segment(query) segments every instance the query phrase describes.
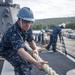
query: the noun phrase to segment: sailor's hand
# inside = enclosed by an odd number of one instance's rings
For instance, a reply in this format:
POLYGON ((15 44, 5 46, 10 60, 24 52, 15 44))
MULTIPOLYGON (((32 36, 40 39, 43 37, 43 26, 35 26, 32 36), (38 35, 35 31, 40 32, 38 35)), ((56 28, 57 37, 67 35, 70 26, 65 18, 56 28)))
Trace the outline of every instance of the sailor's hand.
POLYGON ((43 60, 39 61, 37 61, 35 65, 39 70, 43 70, 43 68, 42 68, 44 64, 48 64, 48 62, 43 60))
POLYGON ((36 49, 32 52, 38 54, 39 54, 38 50, 36 49))

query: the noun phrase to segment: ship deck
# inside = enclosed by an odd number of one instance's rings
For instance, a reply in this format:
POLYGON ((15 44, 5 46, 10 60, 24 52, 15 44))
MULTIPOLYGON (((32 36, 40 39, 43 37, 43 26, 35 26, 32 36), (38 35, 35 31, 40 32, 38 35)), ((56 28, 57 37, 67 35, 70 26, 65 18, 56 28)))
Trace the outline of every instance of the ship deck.
MULTIPOLYGON (((67 72, 71 70, 75 69, 75 62, 70 59, 65 55, 57 51, 58 52, 54 52, 42 51, 44 52, 40 52, 39 54, 42 59, 46 61, 48 61, 49 66, 54 70, 57 72, 55 73, 58 73, 60 75, 67 75, 67 72)), ((11 65, 7 62, 5 61, 7 60, 3 61, 5 60, 0 60, 0 75, 20 75, 16 72, 14 72, 14 70, 11 65), (9 66, 11 67, 8 67, 9 66), (4 68, 5 68, 5 69, 4 70, 4 68)), ((47 74, 43 71, 38 70, 34 65, 33 68, 31 71, 31 75, 45 75, 47 74)), ((73 75, 73 74, 72 73, 72 75, 73 75)))
MULTIPOLYGON (((55 73, 58 73, 60 75, 66 75, 68 71, 73 70, 71 69, 75 69, 75 62, 74 62, 67 57, 67 56, 62 54, 59 52, 45 52, 41 53, 40 51, 40 57, 47 61, 48 61, 49 66, 54 70, 57 72, 55 73)), ((31 75, 46 75, 46 73, 44 72, 42 72, 37 69, 36 70, 34 66, 34 69, 32 71, 33 74, 31 75)))

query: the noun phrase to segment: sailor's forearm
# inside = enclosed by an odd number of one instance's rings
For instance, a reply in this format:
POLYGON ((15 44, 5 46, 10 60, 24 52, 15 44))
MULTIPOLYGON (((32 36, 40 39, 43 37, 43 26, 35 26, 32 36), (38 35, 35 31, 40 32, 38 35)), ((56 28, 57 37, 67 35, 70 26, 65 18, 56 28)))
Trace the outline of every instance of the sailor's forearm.
POLYGON ((36 61, 33 57, 22 48, 21 47, 18 51, 18 54, 25 60, 35 65, 36 61))

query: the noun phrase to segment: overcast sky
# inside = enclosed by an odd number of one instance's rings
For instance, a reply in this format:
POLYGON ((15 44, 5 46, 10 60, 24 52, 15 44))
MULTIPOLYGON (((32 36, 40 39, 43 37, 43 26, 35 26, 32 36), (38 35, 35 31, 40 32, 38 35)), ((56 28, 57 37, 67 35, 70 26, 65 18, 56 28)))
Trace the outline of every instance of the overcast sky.
POLYGON ((22 7, 26 6, 31 8, 34 14, 35 19, 49 18, 63 17, 71 17, 75 16, 75 0, 13 0, 14 5, 15 4, 19 4, 21 8, 22 7))

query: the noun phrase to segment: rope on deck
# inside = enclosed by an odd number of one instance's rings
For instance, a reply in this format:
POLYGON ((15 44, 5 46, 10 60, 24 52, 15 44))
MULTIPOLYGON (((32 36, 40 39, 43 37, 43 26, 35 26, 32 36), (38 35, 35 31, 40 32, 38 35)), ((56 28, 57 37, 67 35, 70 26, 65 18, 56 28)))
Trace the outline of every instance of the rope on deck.
MULTIPOLYGON (((49 75, 60 75, 58 74, 51 68, 51 66, 50 68, 48 64, 44 64, 42 67, 43 70, 49 75)), ((36 55, 38 54, 33 53, 33 57, 38 61, 41 61, 43 59, 39 57, 41 56, 36 55)), ((25 44, 25 46, 32 54, 33 51, 29 46, 28 44, 25 44)))

